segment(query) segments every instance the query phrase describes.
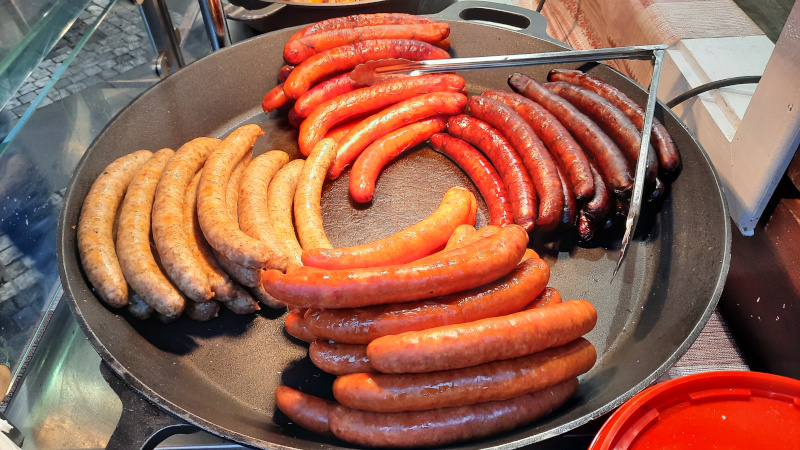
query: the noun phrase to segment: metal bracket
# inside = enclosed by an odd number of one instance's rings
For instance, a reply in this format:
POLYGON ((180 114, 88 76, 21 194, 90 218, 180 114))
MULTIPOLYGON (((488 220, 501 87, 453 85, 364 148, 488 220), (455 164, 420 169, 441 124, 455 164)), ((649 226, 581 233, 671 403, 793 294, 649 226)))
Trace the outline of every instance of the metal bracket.
POLYGON ((157 74, 163 78, 185 66, 182 52, 180 46, 180 39, 176 34, 165 0, 137 0, 144 23, 157 58, 154 67, 157 74))

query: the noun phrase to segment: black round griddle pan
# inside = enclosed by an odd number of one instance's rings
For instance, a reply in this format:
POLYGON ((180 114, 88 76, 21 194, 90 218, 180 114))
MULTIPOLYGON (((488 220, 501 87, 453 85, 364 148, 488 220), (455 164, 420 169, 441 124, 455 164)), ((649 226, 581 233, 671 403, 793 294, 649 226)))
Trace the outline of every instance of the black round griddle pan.
MULTIPOLYGON (((318 371, 307 358, 307 347, 283 332, 282 311, 267 310, 250 316, 236 316, 224 310, 213 322, 198 323, 185 319, 166 325, 156 321, 138 322, 123 312, 106 308, 93 293, 82 272, 77 255, 75 229, 81 204, 93 180, 115 158, 139 149, 175 148, 197 136, 222 137, 244 123, 258 123, 267 133, 255 146, 255 154, 279 148, 298 158, 295 133, 281 113, 264 114, 260 109, 261 96, 275 85, 283 45, 294 29, 264 35, 212 54, 158 83, 121 112, 87 150, 70 183, 59 225, 59 263, 63 285, 74 315, 103 360, 128 384, 164 410, 220 436, 252 446, 271 448, 351 447, 345 443, 313 435, 289 423, 275 407, 274 390, 281 383, 318 395, 329 396, 332 377, 318 371)), ((599 313, 598 325, 588 336, 600 354, 596 366, 581 378, 580 392, 566 405, 540 421, 492 438, 456 445, 451 448, 516 448, 561 434, 606 413, 649 385, 687 350, 712 314, 721 292, 729 265, 730 231, 727 208, 717 176, 701 146, 671 112, 661 106, 657 112, 680 149, 684 166, 667 199, 656 207, 647 207, 622 269, 612 283, 611 276, 618 255, 621 233, 616 229, 591 248, 577 246, 572 236, 534 234, 531 245, 551 264, 551 285, 559 289, 565 299, 584 298, 594 303, 599 313)), ((325 230, 336 247, 367 242, 395 233, 432 213, 449 187, 461 185, 480 195, 466 176, 448 159, 424 147, 389 165, 379 178, 373 203, 357 206, 347 196, 347 173, 325 186, 322 200, 325 230)), ((543 18, 534 12, 489 3, 463 2, 441 13, 452 24, 452 47, 455 57, 552 51, 564 48, 543 37, 543 18), (516 31, 459 20, 466 17, 480 17, 528 26, 528 30, 516 31)), ((505 89, 510 69, 462 72, 472 94, 488 89, 505 89)), ((603 64, 588 68, 644 105, 647 96, 641 87, 603 64)), ((520 70, 542 81, 552 66, 539 66, 520 70)), ((480 199, 478 227, 487 223, 488 212, 480 199)))

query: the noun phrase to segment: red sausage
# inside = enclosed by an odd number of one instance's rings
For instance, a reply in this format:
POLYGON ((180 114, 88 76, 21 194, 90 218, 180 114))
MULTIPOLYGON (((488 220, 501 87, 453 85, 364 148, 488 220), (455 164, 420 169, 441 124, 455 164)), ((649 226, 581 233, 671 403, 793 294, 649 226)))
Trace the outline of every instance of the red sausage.
MULTIPOLYGON (((601 96, 589 90, 564 82, 551 82, 544 85, 558 95, 564 98, 597 123, 606 134, 613 139, 624 152, 632 166, 635 167, 638 158, 641 141, 641 133, 623 111, 601 96)), ((653 147, 649 145, 647 155, 645 178, 649 183, 654 183, 658 170, 658 161, 653 147)))
POLYGON ((378 59, 390 59, 399 58, 413 60, 443 59, 451 57, 446 51, 427 43, 418 41, 402 39, 378 39, 358 42, 334 48, 317 54, 305 60, 292 71, 284 85, 284 91, 289 98, 296 99, 320 81, 335 74, 351 70, 356 66, 365 62, 378 59))
POLYGON ((448 133, 475 146, 483 152, 497 169, 508 192, 515 223, 523 227, 526 231, 532 232, 537 214, 536 196, 533 184, 520 157, 498 131, 482 121, 466 115, 459 115, 448 119, 448 133))
POLYGON ((291 64, 299 64, 315 54, 341 46, 369 40, 382 39, 402 39, 415 40, 435 44, 447 38, 451 32, 448 24, 440 22, 426 24, 380 25, 375 25, 326 31, 288 41, 285 45, 283 55, 285 60, 291 64))
POLYGON ((546 146, 558 160, 561 168, 565 169, 565 174, 573 188, 573 194, 579 200, 589 199, 593 192, 592 178, 589 167, 590 162, 584 151, 559 121, 543 107, 537 103, 519 94, 503 91, 493 90, 484 92, 482 96, 498 100, 513 108, 526 120, 546 146))
POLYGON ((534 298, 542 292, 550 277, 550 267, 540 258, 532 258, 522 262, 509 274, 484 286, 438 298, 407 303, 338 310, 319 309, 311 308, 306 314, 305 323, 310 332, 323 338, 345 343, 366 344, 380 337, 412 331, 419 331, 442 326, 463 323, 518 312, 534 298))
POLYGON ((327 269, 343 269, 394 265, 408 263, 431 254, 445 245, 449 237, 458 226, 470 221, 470 207, 474 197, 469 190, 459 187, 453 187, 447 191, 441 204, 429 217, 395 234, 379 240, 365 244, 333 249, 307 249, 303 251, 302 261, 305 266, 327 269))
POLYGON ((488 363, 466 368, 426 373, 402 374, 354 373, 338 377, 333 385, 333 393, 337 401, 344 406, 365 411, 386 412, 421 411, 509 399, 550 387, 589 371, 596 361, 597 354, 593 345, 583 338, 579 338, 565 345, 521 357, 488 363))
POLYGON ((375 183, 381 170, 390 162, 406 151, 426 141, 435 133, 443 131, 447 125, 447 119, 444 115, 413 123, 397 130, 370 144, 355 161, 349 177, 349 187, 351 198, 360 203, 365 203, 371 201, 374 193, 375 183))
POLYGON ((320 105, 345 93, 350 92, 361 86, 351 79, 349 73, 344 73, 329 79, 318 84, 309 90, 300 97, 295 104, 294 109, 300 117, 307 117, 320 105))
POLYGON ((278 75, 278 79, 279 83, 281 83, 285 82, 291 72, 294 70, 295 66, 293 65, 283 65, 279 70, 278 75))
POLYGON ((349 122, 343 124, 334 128, 328 132, 325 136, 325 138, 329 138, 333 140, 338 143, 350 130, 361 122, 361 119, 356 119, 356 120, 349 122))
POLYGON ((382 373, 419 373, 468 367, 488 362, 528 355, 546 349, 566 344, 591 331, 597 320, 597 313, 592 304, 584 300, 575 300, 545 307, 527 310, 500 317, 495 317, 462 324, 444 326, 421 331, 381 337, 370 342, 367 352, 372 365, 382 373))
POLYGON ((291 103, 291 99, 287 97, 283 89, 284 83, 281 83, 269 91, 264 97, 262 101, 262 108, 265 113, 269 113, 271 111, 285 106, 291 103))
POLYGON ((605 183, 600 174, 593 165, 591 168, 595 181, 595 194, 590 201, 584 204, 581 209, 581 213, 586 215, 588 219, 596 222, 605 218, 611 210, 611 199, 605 183))
POLYGON ((286 386, 278 386, 275 393, 277 407, 294 423, 312 432, 323 435, 332 435, 331 430, 328 424, 328 419, 330 412, 334 410, 337 405, 335 402, 307 394, 301 392, 286 386))
POLYGON ((364 120, 350 131, 339 143, 337 156, 329 172, 329 178, 336 179, 350 163, 351 164, 366 147, 377 139, 409 123, 437 115, 454 115, 463 112, 467 103, 467 97, 461 93, 451 92, 434 92, 427 94, 423 94, 398 103, 364 120))
POLYGON ((370 364, 366 352, 366 345, 360 344, 344 344, 321 339, 317 339, 312 342, 309 348, 309 356, 312 362, 320 369, 328 373, 335 375, 344 375, 358 373, 364 373, 375 372, 375 370, 370 364))
POLYGON ((533 421, 548 414, 566 402, 578 389, 578 379, 571 379, 552 387, 511 399, 488 402, 472 405, 417 412, 379 413, 356 410, 339 405, 329 413, 329 425, 335 436, 345 441, 361 446, 403 448, 412 447, 429 448, 460 441, 469 441, 505 432, 533 421))
POLYGON ((597 163, 601 172, 617 196, 629 197, 633 186, 633 180, 630 166, 622 152, 610 138, 590 119, 579 111, 567 101, 552 92, 531 78, 517 73, 509 78, 508 83, 514 90, 539 103, 554 115, 575 137, 592 156, 597 163))
POLYGON ((334 125, 362 115, 366 113, 378 110, 421 94, 433 92, 461 92, 465 86, 465 80, 458 76, 450 74, 436 74, 392 80, 344 94, 321 105, 311 113, 300 130, 298 141, 302 153, 307 156, 314 145, 322 139, 334 125))
POLYGON ((489 210, 491 225, 502 226, 514 223, 511 205, 505 185, 495 169, 486 157, 465 141, 443 133, 438 133, 431 136, 431 145, 433 149, 445 155, 456 163, 470 178, 477 187, 485 201, 489 210))
POLYGON ((543 231, 552 231, 559 225, 564 204, 563 188, 558 174, 556 162, 529 124, 514 110, 500 101, 488 97, 472 96, 469 102, 470 115, 487 123, 502 134, 520 156, 534 184, 539 200, 539 208, 536 226, 543 231))
MULTIPOLYGON (((575 70, 564 70, 558 69, 550 72, 549 79, 553 81, 564 81, 581 86, 602 96, 614 104, 626 114, 641 131, 644 121, 644 111, 638 104, 616 88, 594 76, 575 70)), ((667 173, 671 173, 678 169, 680 162, 680 157, 673 141, 667 130, 658 120, 654 119, 651 138, 657 151, 661 170, 667 173)))
POLYGON ((510 225, 503 228, 495 235, 423 260, 401 265, 362 269, 328 270, 304 267, 286 274, 276 270, 266 270, 263 279, 264 287, 270 295, 290 305, 305 307, 334 308, 348 308, 418 300, 439 296, 474 288, 497 279, 512 271, 523 255, 528 242, 528 235, 521 227, 510 225))
POLYGON ((294 309, 289 311, 286 316, 284 325, 287 333, 296 338, 303 341, 310 342, 314 341, 317 337, 308 330, 304 316, 306 312, 307 308, 301 308, 299 309, 294 309))
POLYGON ((522 309, 525 310, 544 307, 550 305, 560 303, 562 302, 562 298, 560 294, 556 289, 551 287, 547 287, 534 300, 522 309))
POLYGON ((287 116, 289 123, 292 127, 299 128, 301 127, 303 122, 304 122, 304 118, 300 116, 294 108, 291 108, 288 113, 287 116))
POLYGON ((437 20, 426 17, 401 13, 379 13, 375 14, 364 14, 333 18, 321 21, 310 25, 302 29, 293 35, 289 40, 295 40, 307 36, 323 32, 349 28, 361 27, 378 25, 399 24, 416 24, 435 23, 437 20))
POLYGON ((568 179, 569 178, 564 177, 561 168, 558 166, 558 175, 562 183, 562 191, 564 199, 564 207, 561 216, 561 220, 560 222, 563 227, 567 229, 575 228, 577 216, 577 203, 575 199, 572 195, 572 188, 568 179))

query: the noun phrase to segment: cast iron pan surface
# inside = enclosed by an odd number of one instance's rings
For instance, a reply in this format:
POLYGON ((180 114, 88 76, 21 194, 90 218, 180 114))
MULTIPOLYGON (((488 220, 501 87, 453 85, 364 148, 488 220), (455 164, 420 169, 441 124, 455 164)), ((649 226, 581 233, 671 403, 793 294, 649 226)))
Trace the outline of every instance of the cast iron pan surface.
MULTIPOLYGON (((122 312, 108 309, 93 293, 79 265, 75 231, 81 204, 92 182, 112 160, 138 149, 176 148, 197 136, 223 137, 242 124, 258 123, 267 133, 255 146, 254 155, 279 148, 298 158, 297 135, 281 113, 263 114, 259 107, 263 94, 276 84, 276 73, 283 63, 280 50, 293 29, 261 36, 218 52, 170 76, 140 96, 107 127, 86 152, 70 182, 59 226, 59 263, 62 282, 74 315, 99 354, 127 383, 162 408, 217 435, 250 445, 271 448, 352 447, 346 443, 313 435, 293 425, 275 408, 274 389, 282 384, 328 398, 333 377, 318 371, 307 357, 307 345, 288 336, 283 329, 283 311, 265 309, 251 316, 237 316, 226 311, 209 323, 197 323, 183 318, 167 326, 156 321, 140 322, 122 312)), ((704 151, 672 113, 660 108, 656 115, 664 122, 681 152, 683 168, 668 197, 659 207, 647 207, 624 264, 614 282, 610 282, 619 249, 620 231, 616 231, 592 248, 578 247, 571 236, 534 234, 531 246, 545 258, 553 270, 550 285, 557 288, 565 299, 585 298, 595 305, 599 314, 597 327, 587 336, 600 353, 596 366, 581 378, 580 390, 566 405, 544 419, 496 437, 451 446, 455 448, 516 448, 560 434, 601 416, 649 385, 686 351, 710 317, 719 298, 729 265, 730 230, 727 210, 716 175, 704 151)), ((325 185, 322 202, 325 230, 335 247, 363 243, 395 233, 432 213, 450 186, 469 187, 479 200, 478 228, 488 223, 488 211, 470 180, 449 160, 425 147, 389 165, 379 178, 373 203, 361 206, 349 201, 346 172, 336 181, 325 185)), ((553 43, 521 33, 475 23, 452 21, 452 46, 455 57, 561 50, 553 43)), ((463 72, 471 94, 490 89, 507 89, 508 69, 463 72)), ((639 86, 602 64, 589 69, 643 104, 647 96, 639 86)), ((521 69, 541 82, 552 66, 521 69)))

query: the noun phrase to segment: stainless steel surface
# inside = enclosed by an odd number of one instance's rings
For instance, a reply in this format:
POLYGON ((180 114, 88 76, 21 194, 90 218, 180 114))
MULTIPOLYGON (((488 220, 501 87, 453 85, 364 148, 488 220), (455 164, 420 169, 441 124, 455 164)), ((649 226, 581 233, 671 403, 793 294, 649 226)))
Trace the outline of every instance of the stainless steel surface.
POLYGON ((143 0, 139 7, 154 50, 161 62, 154 64, 154 68, 162 70, 159 75, 164 77, 170 74, 173 68, 177 71, 185 65, 184 59, 180 43, 180 39, 177 35, 165 0, 143 0))
POLYGON ((630 241, 638 223, 643 197, 645 172, 647 163, 647 152, 650 144, 654 113, 657 100, 657 94, 663 59, 665 51, 664 49, 653 50, 654 64, 653 73, 649 90, 641 141, 634 179, 634 187, 630 206, 626 219, 626 227, 617 264, 612 276, 612 281, 620 268, 630 241))
POLYGON ((212 46, 215 51, 231 45, 231 38, 225 14, 221 0, 198 0, 203 18, 207 34, 212 46))

